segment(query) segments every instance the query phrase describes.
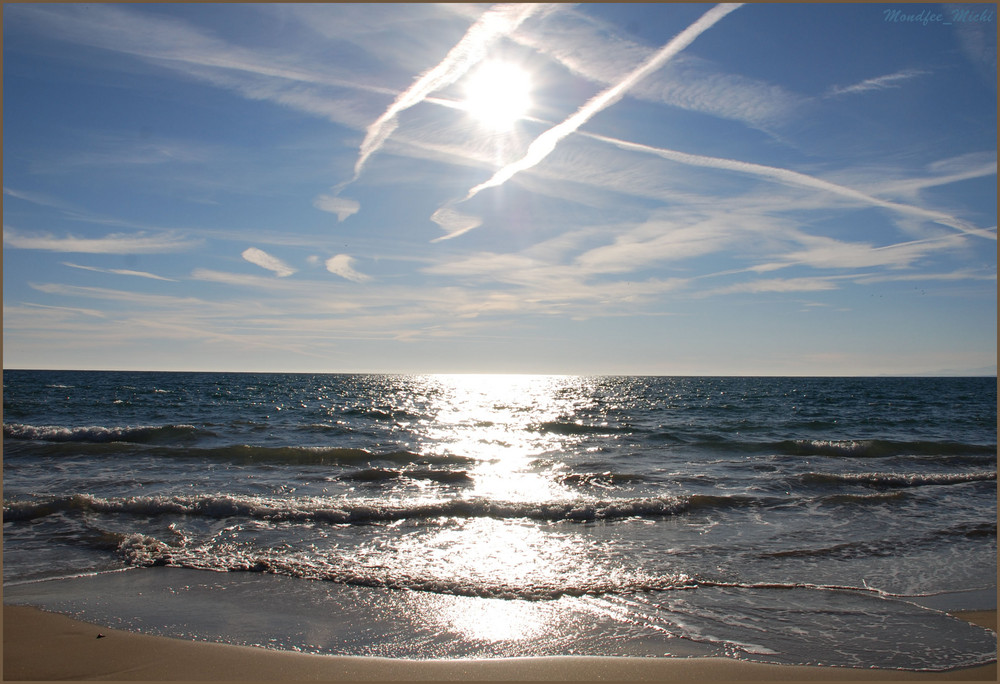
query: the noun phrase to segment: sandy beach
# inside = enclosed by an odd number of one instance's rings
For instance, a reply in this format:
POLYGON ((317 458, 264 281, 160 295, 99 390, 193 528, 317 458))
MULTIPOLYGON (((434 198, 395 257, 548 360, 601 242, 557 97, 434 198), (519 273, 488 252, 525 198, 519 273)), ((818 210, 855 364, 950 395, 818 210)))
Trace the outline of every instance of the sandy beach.
MULTIPOLYGON (((997 681, 996 664, 934 673, 757 664, 719 658, 628 658, 562 657, 483 660, 423 661, 312 655, 143 635, 90 624, 26 606, 4 606, 3 673, 4 681, 33 680, 273 680, 408 681, 431 680, 649 680, 666 681, 689 680, 823 680, 964 680, 997 681)), ((996 611, 976 611, 955 614, 974 623, 996 630, 996 611)))

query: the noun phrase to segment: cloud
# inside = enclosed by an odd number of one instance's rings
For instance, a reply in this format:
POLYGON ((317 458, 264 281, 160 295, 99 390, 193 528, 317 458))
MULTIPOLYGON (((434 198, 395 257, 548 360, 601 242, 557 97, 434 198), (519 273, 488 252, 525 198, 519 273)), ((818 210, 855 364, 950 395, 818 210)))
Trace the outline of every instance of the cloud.
POLYGON ((829 97, 837 97, 842 95, 853 94, 898 87, 898 82, 930 73, 922 70, 908 69, 877 77, 870 78, 849 86, 835 86, 830 88, 824 96, 829 97))
POLYGON ((68 296, 127 302, 148 308, 163 307, 203 307, 207 302, 193 297, 177 297, 169 295, 162 295, 95 287, 73 286, 55 283, 46 283, 42 284, 28 283, 31 288, 44 293, 68 296))
POLYGON ((475 228, 482 224, 482 219, 478 217, 469 215, 462 214, 448 206, 438 208, 430 218, 448 233, 432 241, 433 242, 454 238, 475 228))
POLYGON ((343 221, 350 216, 358 212, 360 208, 360 204, 354 200, 324 194, 319 196, 314 200, 313 205, 316 208, 337 215, 339 221, 343 221))
POLYGON ((352 281, 360 283, 370 280, 370 276, 357 272, 353 267, 354 259, 346 254, 339 254, 326 260, 325 265, 327 270, 331 273, 352 281))
POLYGON ((182 141, 163 140, 150 142, 139 142, 126 138, 108 135, 90 135, 87 142, 88 146, 87 151, 64 153, 55 158, 33 161, 31 168, 37 172, 51 173, 78 172, 80 168, 93 167, 122 167, 151 166, 163 164, 203 163, 208 157, 206 146, 201 144, 193 144, 182 141))
MULTIPOLYGON (((996 29, 995 24, 993 20, 987 22, 967 21, 954 22, 953 29, 963 55, 968 59, 987 87, 995 90, 997 82, 997 74, 996 29)), ((992 7, 975 4, 949 4, 948 8, 952 13, 956 13, 965 11, 976 15, 992 7)))
POLYGON ((981 270, 967 269, 961 269, 950 273, 923 273, 901 274, 892 274, 877 276, 867 276, 854 281, 860 284, 872 284, 882 282, 911 281, 949 281, 968 280, 997 282, 997 272, 985 272, 981 270))
POLYGON ((183 239, 171 235, 147 236, 143 233, 129 234, 111 234, 101 238, 80 238, 72 236, 60 238, 47 234, 25 235, 4 225, 3 243, 8 247, 15 249, 29 249, 71 253, 112 254, 141 254, 185 251, 198 245, 201 241, 183 239))
MULTIPOLYGON (((637 84, 629 93, 631 97, 741 122, 756 128, 766 128, 786 120, 805 100, 779 86, 737 74, 722 73, 708 60, 689 54, 681 54, 667 64, 661 71, 637 84)), ((554 16, 558 21, 537 21, 523 28, 512 37, 515 41, 555 60, 571 72, 590 81, 607 85, 615 83, 636 64, 647 60, 654 50, 622 36, 618 27, 585 14, 568 9, 554 16)))
POLYGON ((440 63, 417 79, 407 90, 399 94, 390 106, 368 128, 355 165, 354 178, 358 178, 364 165, 370 156, 376 152, 397 127, 397 116, 403 111, 419 103, 431 93, 456 81, 473 66, 485 57, 490 44, 499 38, 513 32, 526 19, 541 11, 549 11, 552 6, 544 4, 510 3, 491 7, 471 26, 463 37, 448 53, 440 63))
POLYGON ((74 268, 96 272, 134 276, 163 281, 176 282, 174 279, 164 277, 147 272, 122 269, 107 269, 81 265, 63 261, 63 265, 74 268))
POLYGON ((560 141, 575 131, 597 113, 619 101, 629 89, 642 79, 659 68, 691 43, 702 33, 728 14, 741 6, 740 4, 719 4, 714 7, 614 85, 597 94, 567 119, 544 132, 530 144, 526 153, 522 158, 499 169, 492 178, 470 189, 464 200, 470 199, 483 190, 501 185, 515 175, 536 165, 552 152, 560 141))
POLYGON ((911 196, 924 189, 982 177, 995 176, 997 172, 996 152, 977 152, 941 160, 928 165, 928 170, 937 175, 889 181, 877 185, 877 191, 886 194, 895 194, 911 196))
POLYGON ((199 268, 192 271, 191 278, 195 280, 213 282, 250 287, 257 287, 272 291, 279 289, 281 284, 270 277, 253 275, 224 272, 209 269, 199 268))
MULTIPOLYGON (((45 305, 34 303, 29 303, 25 302, 22 307, 29 307, 29 309, 41 309, 54 312, 63 312, 78 315, 100 318, 107 318, 104 312, 94 309, 45 305)), ((4 307, 4 320, 6 326, 7 322, 7 314, 12 311, 17 311, 19 307, 4 307)))
POLYGON ((223 71, 240 72, 292 81, 371 90, 384 93, 391 92, 290 63, 280 55, 232 45, 181 20, 160 16, 155 16, 113 5, 76 6, 70 4, 58 6, 21 6, 14 12, 5 14, 5 20, 18 22, 46 35, 81 44, 135 55, 172 68, 184 65, 207 67, 223 71))
POLYGON ((279 277, 287 277, 297 272, 284 262, 277 258, 257 248, 251 247, 243 251, 241 255, 245 260, 268 270, 272 271, 279 277))
POLYGON ((68 212, 77 212, 78 208, 57 198, 42 193, 28 192, 6 187, 2 187, 4 195, 42 206, 58 209, 68 212))
MULTIPOLYGON (((42 193, 27 192, 5 187, 3 191, 4 195, 45 207, 58 210, 71 220, 116 227, 137 229, 143 233, 150 230, 161 231, 168 235, 172 234, 171 230, 166 230, 160 226, 131 221, 95 214, 72 204, 42 193)), ((202 243, 202 240, 191 241, 190 246, 195 246, 202 243)), ((10 229, 5 227, 5 231, 10 229)))
POLYGON ((960 235, 950 234, 943 237, 928 239, 877 247, 864 243, 848 243, 822 236, 803 235, 798 238, 805 245, 807 249, 786 253, 780 262, 759 265, 749 269, 756 271, 769 271, 793 265, 805 265, 815 268, 869 268, 879 266, 898 269, 911 267, 914 262, 934 251, 961 247, 966 244, 966 239, 960 235))
POLYGON ((594 248, 580 255, 576 261, 586 271, 594 273, 620 273, 634 271, 667 261, 683 260, 727 249, 734 250, 739 249, 740 243, 737 233, 746 230, 746 222, 740 230, 732 228, 726 217, 712 217, 687 224, 681 221, 658 220, 649 221, 617 238, 613 244, 594 248))
POLYGON ((265 100, 361 129, 370 121, 371 96, 395 96, 399 90, 372 84, 358 75, 357 68, 335 60, 311 61, 306 65, 298 64, 295 57, 261 49, 250 49, 231 44, 182 20, 128 9, 121 5, 24 5, 4 11, 5 26, 15 26, 52 38, 137 57, 157 66, 236 92, 251 100, 265 100))
POLYGON ((869 205, 885 208, 907 215, 923 218, 981 238, 997 241, 997 234, 976 227, 963 220, 940 211, 913 206, 878 198, 855 189, 792 170, 736 160, 697 155, 639 144, 590 133, 582 133, 588 137, 626 149, 644 152, 684 164, 734 171, 774 180, 788 185, 811 188, 828 192, 869 205))
POLYGON ((769 279, 753 280, 698 292, 697 297, 725 294, 748 293, 778 293, 821 291, 838 289, 832 278, 824 278, 820 277, 812 278, 802 278, 778 279, 769 279))

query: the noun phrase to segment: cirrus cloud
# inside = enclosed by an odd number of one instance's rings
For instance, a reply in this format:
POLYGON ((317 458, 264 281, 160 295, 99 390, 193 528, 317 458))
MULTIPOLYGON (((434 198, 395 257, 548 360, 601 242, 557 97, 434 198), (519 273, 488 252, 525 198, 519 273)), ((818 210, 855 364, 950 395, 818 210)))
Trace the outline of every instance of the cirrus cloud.
POLYGON ((155 235, 147 235, 143 232, 131 234, 112 234, 99 238, 83 238, 70 235, 65 237, 56 237, 48 233, 28 235, 4 226, 3 244, 12 249, 28 249, 58 252, 102 254, 141 254, 184 251, 198 245, 202 241, 180 238, 169 234, 155 235))
POLYGON ((337 215, 338 221, 343 221, 350 216, 358 212, 360 208, 360 204, 355 200, 348 199, 324 194, 319 196, 314 200, 313 205, 316 208, 337 215))
POLYGON ((297 272, 283 261, 257 248, 251 247, 243 251, 241 255, 245 260, 268 270, 272 271, 279 277, 287 277, 297 272))
POLYGON ((327 271, 346 279, 356 282, 364 282, 370 280, 370 276, 356 271, 353 267, 354 259, 348 255, 344 254, 339 254, 326 260, 325 264, 327 271))

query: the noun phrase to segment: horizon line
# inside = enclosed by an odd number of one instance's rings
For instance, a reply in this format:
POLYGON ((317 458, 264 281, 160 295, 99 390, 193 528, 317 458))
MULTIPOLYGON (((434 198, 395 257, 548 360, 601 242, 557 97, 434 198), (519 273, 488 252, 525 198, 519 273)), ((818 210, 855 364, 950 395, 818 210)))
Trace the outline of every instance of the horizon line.
POLYGON ((143 373, 245 374, 296 375, 384 375, 415 376, 478 375, 499 375, 553 377, 619 377, 702 378, 996 378, 998 374, 995 366, 992 371, 980 369, 949 369, 903 373, 885 373, 873 374, 839 373, 820 374, 814 373, 781 374, 765 373, 686 373, 592 372, 580 373, 558 372, 553 373, 512 371, 341 371, 265 370, 218 370, 172 369, 100 368, 49 368, 3 367, 2 371, 41 372, 143 373))

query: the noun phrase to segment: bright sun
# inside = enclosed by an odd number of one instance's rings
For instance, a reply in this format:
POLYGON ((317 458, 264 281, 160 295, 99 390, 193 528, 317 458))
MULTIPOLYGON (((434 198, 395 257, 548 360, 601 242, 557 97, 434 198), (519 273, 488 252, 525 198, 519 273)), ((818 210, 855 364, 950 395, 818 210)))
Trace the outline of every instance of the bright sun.
POLYGON ((519 67, 506 62, 494 61, 485 64, 471 75, 465 88, 465 98, 464 105, 467 111, 485 126, 498 130, 508 129, 531 108, 531 83, 528 74, 519 67))

